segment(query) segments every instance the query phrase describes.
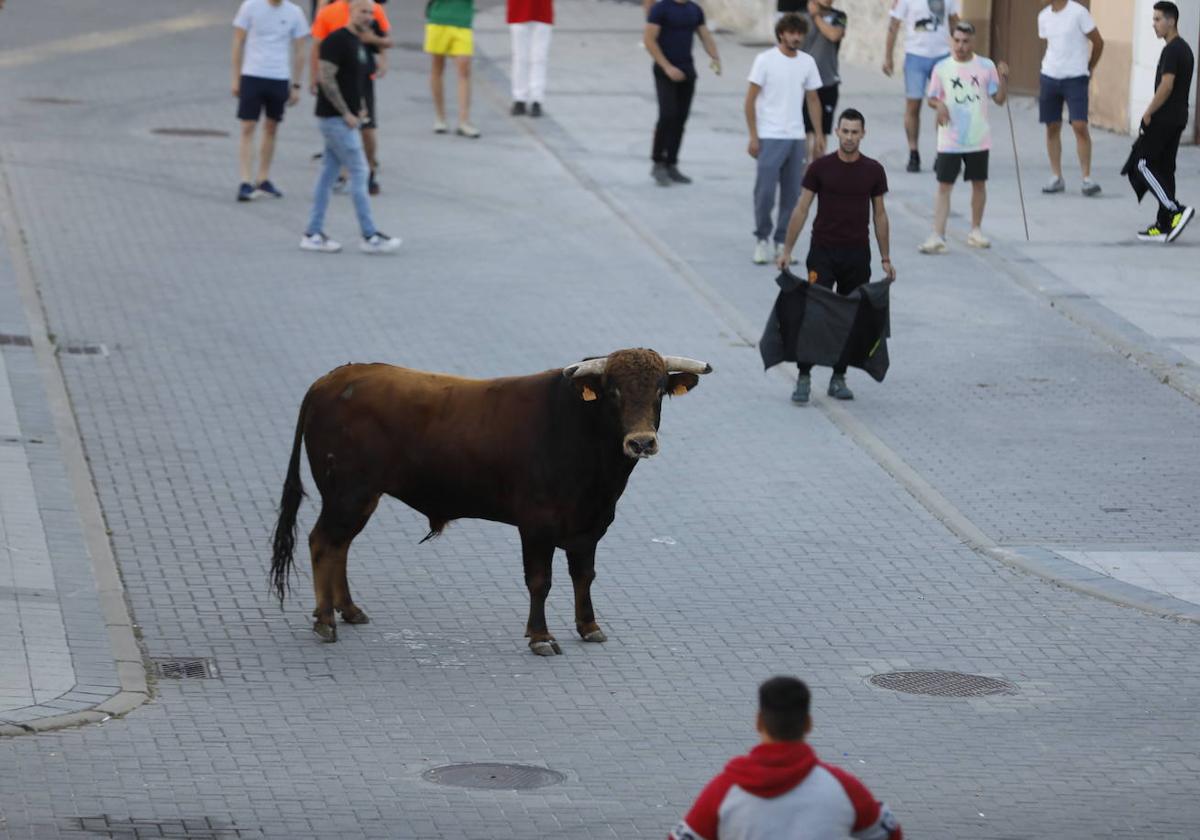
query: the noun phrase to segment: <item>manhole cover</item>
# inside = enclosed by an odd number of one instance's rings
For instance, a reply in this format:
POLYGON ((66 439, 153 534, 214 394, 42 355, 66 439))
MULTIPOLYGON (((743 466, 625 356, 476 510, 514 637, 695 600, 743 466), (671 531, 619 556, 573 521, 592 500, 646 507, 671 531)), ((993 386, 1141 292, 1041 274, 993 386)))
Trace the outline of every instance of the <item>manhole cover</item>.
POLYGON ((170 127, 161 127, 150 130, 155 134, 174 137, 228 137, 230 132, 223 130, 200 128, 170 127))
POLYGON ((477 789, 508 790, 520 790, 540 788, 562 782, 566 778, 563 774, 543 767, 497 763, 465 763, 432 768, 421 775, 425 780, 439 784, 477 789))
POLYGON ((948 671, 904 671, 878 674, 871 676, 868 682, 878 687, 910 694, 955 697, 975 697, 1016 694, 1018 690, 1014 684, 1000 679, 948 671))
POLYGON ((183 659, 160 659, 154 660, 156 671, 161 678, 170 679, 211 679, 219 676, 214 660, 202 658, 185 658, 183 659))

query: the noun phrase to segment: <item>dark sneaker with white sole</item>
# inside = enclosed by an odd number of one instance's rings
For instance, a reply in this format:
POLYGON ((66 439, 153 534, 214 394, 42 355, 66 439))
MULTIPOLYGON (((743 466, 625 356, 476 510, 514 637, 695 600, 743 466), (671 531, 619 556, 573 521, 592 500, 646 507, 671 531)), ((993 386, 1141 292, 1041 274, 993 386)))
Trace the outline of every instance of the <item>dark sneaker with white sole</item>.
POLYGON ((247 202, 253 200, 256 196, 256 192, 255 188, 251 183, 244 182, 239 185, 236 201, 241 202, 247 202))
POLYGON ((257 185, 256 190, 260 193, 279 199, 283 198, 283 194, 279 189, 275 187, 271 181, 267 180, 263 180, 257 185))
POLYGON ((684 174, 674 165, 667 165, 667 175, 672 182, 682 184, 688 184, 692 183, 692 179, 684 174))
POLYGON ((847 387, 844 376, 835 375, 831 377, 827 391, 828 396, 841 400, 854 400, 853 392, 847 387))
POLYGON ((915 173, 920 172, 920 156, 918 151, 910 151, 909 159, 905 170, 910 173, 915 173))
POLYGON ((1139 241, 1148 242, 1167 242, 1167 231, 1159 227, 1158 223, 1153 223, 1146 228, 1137 232, 1137 237, 1139 241))
POLYGON ((1181 206, 1179 211, 1173 216, 1171 226, 1166 238, 1166 242, 1173 242, 1182 232, 1185 227, 1191 220, 1195 212, 1193 207, 1189 207, 1181 206))

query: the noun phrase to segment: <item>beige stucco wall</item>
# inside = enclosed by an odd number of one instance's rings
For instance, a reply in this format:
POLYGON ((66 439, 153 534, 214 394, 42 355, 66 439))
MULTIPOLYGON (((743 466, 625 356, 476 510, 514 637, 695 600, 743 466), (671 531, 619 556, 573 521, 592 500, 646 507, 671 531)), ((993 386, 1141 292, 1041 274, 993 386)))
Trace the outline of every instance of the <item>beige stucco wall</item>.
POLYGON ((1130 84, 1133 56, 1134 0, 1102 0, 1091 4, 1092 16, 1105 42, 1104 53, 1091 78, 1089 89, 1089 121, 1096 126, 1124 133, 1129 130, 1130 84))

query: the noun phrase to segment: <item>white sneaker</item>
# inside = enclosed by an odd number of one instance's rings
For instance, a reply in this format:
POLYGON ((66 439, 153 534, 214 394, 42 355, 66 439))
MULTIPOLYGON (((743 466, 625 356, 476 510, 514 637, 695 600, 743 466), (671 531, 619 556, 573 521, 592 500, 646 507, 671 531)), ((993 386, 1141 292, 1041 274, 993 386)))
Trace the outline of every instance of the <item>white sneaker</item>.
MULTIPOLYGON (((784 254, 784 243, 775 243, 775 256, 776 262, 784 254)), ((798 263, 798 259, 793 255, 789 260, 789 265, 794 265, 798 263)))
POLYGON ((433 132, 437 134, 444 134, 448 133, 448 125, 444 120, 435 118, 433 126, 433 132))
POLYGON ((481 135, 481 131, 472 125, 472 124, 464 122, 459 125, 456 131, 457 135, 473 139, 478 139, 481 135))
POLYGON ((947 252, 947 246, 944 238, 933 232, 925 242, 920 245, 918 249, 921 254, 942 254, 947 252))
POLYGON ((392 253, 398 250, 402 244, 402 240, 397 237, 391 237, 378 231, 371 236, 364 238, 360 245, 361 250, 365 253, 370 254, 379 254, 392 253))
POLYGON ((1052 176, 1042 188, 1042 193, 1049 194, 1060 193, 1065 191, 1065 183, 1064 179, 1058 176, 1052 176))
POLYGON ((759 239, 756 243, 752 260, 755 265, 766 265, 770 260, 770 243, 765 239, 759 239))
POLYGON ((338 253, 342 248, 341 244, 329 238, 322 231, 317 233, 305 234, 300 241, 300 247, 302 250, 326 253, 338 253))
POLYGON ((979 248, 991 248, 991 241, 985 236, 979 228, 976 228, 971 230, 966 239, 967 244, 972 247, 979 248))

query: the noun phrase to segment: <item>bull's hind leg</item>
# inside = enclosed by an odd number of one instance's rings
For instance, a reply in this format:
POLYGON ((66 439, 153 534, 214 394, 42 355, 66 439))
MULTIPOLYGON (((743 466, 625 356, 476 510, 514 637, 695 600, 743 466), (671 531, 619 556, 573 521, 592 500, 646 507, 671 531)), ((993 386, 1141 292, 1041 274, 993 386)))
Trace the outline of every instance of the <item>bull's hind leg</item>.
POLYGON ((380 497, 376 496, 367 504, 346 504, 339 500, 326 500, 309 538, 313 572, 313 580, 316 603, 313 630, 324 642, 337 642, 337 632, 334 614, 335 607, 343 613, 365 618, 365 614, 351 601, 346 575, 346 563, 350 542, 365 526, 380 497))
POLYGON ((590 592, 591 585, 595 577, 594 562, 596 545, 592 544, 586 548, 567 551, 568 564, 574 591, 576 627, 581 638, 587 642, 604 642, 608 639, 596 622, 590 592))
POLYGON ((530 595, 530 611, 525 635, 529 638, 529 646, 535 654, 543 656, 561 654, 561 649, 554 637, 548 630, 545 617, 545 602, 551 588, 554 542, 522 530, 521 537, 525 581, 530 595))

